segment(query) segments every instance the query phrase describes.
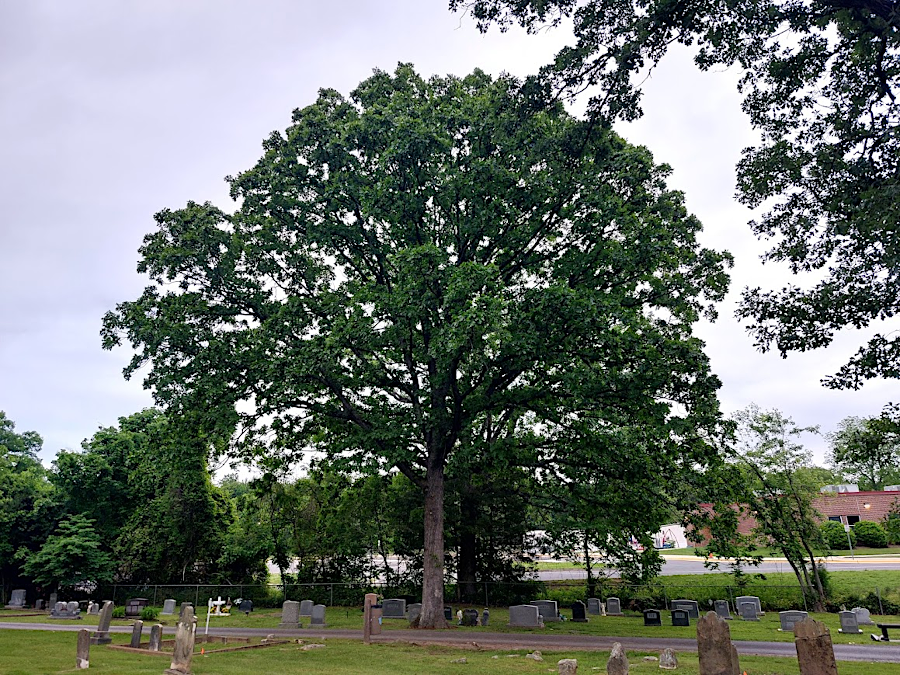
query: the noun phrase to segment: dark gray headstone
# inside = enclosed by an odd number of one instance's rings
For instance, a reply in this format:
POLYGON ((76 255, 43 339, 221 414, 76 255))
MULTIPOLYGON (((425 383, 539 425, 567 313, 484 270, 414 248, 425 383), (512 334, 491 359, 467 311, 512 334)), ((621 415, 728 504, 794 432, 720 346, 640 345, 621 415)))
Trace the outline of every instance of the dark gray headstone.
POLYGON ((148 647, 148 651, 159 652, 162 636, 162 632, 163 626, 160 624, 154 624, 151 628, 148 647))
POLYGON ((699 606, 697 601, 693 600, 682 599, 672 601, 672 609, 682 609, 688 612, 691 619, 699 619, 699 606))
POLYGON ((300 601, 300 617, 311 617, 314 605, 314 601, 308 599, 300 601))
POLYGON ((312 609, 310 627, 323 627, 326 625, 325 620, 326 606, 323 604, 315 604, 312 609))
POLYGON ((135 620, 133 624, 132 637, 131 635, 130 648, 139 648, 141 640, 142 633, 143 621, 139 620, 135 620))
POLYGON ((741 619, 747 621, 759 621, 759 617, 756 605, 754 603, 746 601, 738 604, 738 611, 741 619))
POLYGON ((621 603, 619 598, 615 597, 608 597, 606 603, 606 611, 607 615, 614 616, 619 616, 623 615, 621 608, 621 603))
POLYGON ((729 604, 727 600, 716 600, 714 603, 715 612, 720 618, 728 620, 732 619, 730 612, 729 604))
POLYGON ((300 603, 297 601, 292 601, 288 600, 283 603, 282 614, 282 618, 279 627, 284 628, 300 628, 300 603))
POLYGON ((677 609, 672 609, 671 614, 672 626, 690 626, 690 615, 687 610, 677 609))
POLYGON ((512 627, 523 627, 532 628, 543 627, 543 623, 537 606, 531 604, 527 605, 517 605, 509 607, 509 625, 512 627))
POLYGON ((383 618, 388 619, 406 619, 406 603, 405 599, 386 599, 382 601, 383 609, 383 618))
POLYGON ((176 602, 174 599, 165 599, 164 602, 163 608, 160 615, 174 615, 175 608, 176 602))
POLYGON ((473 627, 478 625, 479 621, 479 614, 477 610, 472 608, 465 608, 462 613, 462 626, 473 627))
POLYGON ((808 617, 808 612, 796 610, 785 611, 779 612, 780 630, 793 632, 793 628, 796 623, 808 617))
POLYGON ((143 609, 149 606, 149 600, 146 598, 131 598, 126 601, 125 610, 125 617, 139 617, 143 609))
POLYGON ((453 619, 453 610, 452 606, 445 606, 444 609, 444 616, 446 621, 452 621, 453 619))
POLYGON ((644 623, 645 626, 662 626, 661 618, 661 614, 659 610, 653 609, 648 609, 643 611, 644 623))
POLYGON ((852 611, 841 611, 839 614, 840 626, 839 633, 858 634, 863 632, 859 627, 857 614, 852 611))
POLYGON ((586 607, 584 603, 580 601, 576 601, 571 605, 572 619, 573 622, 587 622, 586 613, 586 607))
POLYGON ((599 598, 588 598, 587 603, 587 612, 588 614, 597 616, 601 615, 601 604, 599 598))
POLYGON ((870 611, 866 608, 856 607, 851 610, 857 617, 857 621, 859 625, 873 625, 876 623, 871 620, 870 611))
POLYGON ((747 602, 754 604, 756 612, 759 617, 764 615, 761 608, 761 603, 759 597, 755 596, 738 596, 735 600, 735 605, 738 609, 739 614, 740 612, 740 605, 747 602))
POLYGON ((242 599, 238 607, 239 611, 248 614, 253 611, 253 604, 252 600, 248 599, 242 599))
POLYGON ((421 612, 422 604, 420 603, 412 603, 407 606, 407 618, 410 623, 414 622, 420 616, 421 612))
POLYGON ((530 603, 528 603, 537 607, 541 618, 543 622, 555 622, 559 621, 558 605, 556 601, 548 600, 537 600, 530 603))

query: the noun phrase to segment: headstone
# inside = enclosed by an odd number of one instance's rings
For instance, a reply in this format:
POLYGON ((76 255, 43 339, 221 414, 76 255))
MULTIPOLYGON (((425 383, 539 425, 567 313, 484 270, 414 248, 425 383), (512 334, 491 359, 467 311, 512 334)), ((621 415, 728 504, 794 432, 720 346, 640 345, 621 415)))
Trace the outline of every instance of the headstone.
POLYGON ((477 610, 472 608, 468 608, 463 610, 462 615, 462 619, 461 626, 472 627, 477 626, 479 622, 479 614, 477 610))
POLYGON ((620 642, 615 642, 612 647, 606 668, 608 675, 628 675, 629 671, 629 663, 625 652, 620 642))
POLYGON ((56 604, 58 601, 58 596, 56 592, 54 592, 50 594, 50 595, 48 603, 48 607, 52 609, 56 604))
POLYGON ((576 659, 560 659, 557 664, 557 675, 577 675, 577 669, 578 665, 576 659))
POLYGON ((753 604, 755 608, 756 612, 758 616, 764 616, 764 612, 762 612, 761 605, 759 597, 755 596, 738 596, 735 600, 735 605, 737 608, 739 614, 741 604, 749 602, 753 604))
POLYGON ((697 645, 699 661, 699 671, 701 675, 736 675, 741 672, 736 651, 731 641, 729 624, 715 612, 708 612, 705 616, 699 619, 697 625, 697 645))
POLYGON ((173 599, 165 599, 161 615, 173 615, 175 610, 176 601, 173 599))
POLYGON ((856 607, 851 610, 857 617, 857 621, 859 625, 873 625, 876 623, 871 620, 870 611, 866 608, 856 607))
POLYGON ((35 609, 40 611, 44 609, 44 600, 38 598, 35 602, 35 609))
MULTIPOLYGON (((175 642, 170 668, 164 671, 165 675, 190 675, 196 630, 196 620, 194 616, 193 606, 185 607, 177 627, 175 642)), ((299 612, 299 603, 294 603, 297 607, 299 612)))
POLYGON ((80 616, 81 613, 78 602, 72 601, 68 603, 60 601, 56 603, 55 607, 51 609, 50 618, 57 619, 75 619, 79 620, 83 617, 80 616))
POLYGON ((676 654, 674 650, 670 648, 664 648, 660 654, 658 668, 663 669, 675 670, 678 666, 678 662, 676 654))
POLYGON ((137 619, 133 624, 132 637, 131 635, 130 648, 140 648, 142 633, 143 621, 137 619))
POLYGON ((386 619, 406 619, 406 603, 405 599, 394 599, 386 599, 382 601, 383 609, 383 617, 386 619))
POLYGON ((509 607, 509 626, 514 627, 537 628, 542 628, 543 624, 538 607, 532 604, 527 605, 517 605, 509 607))
POLYGON ((300 628, 301 626, 299 620, 300 602, 287 600, 283 604, 281 623, 279 625, 280 628, 300 628))
POLYGON ((715 613, 721 618, 727 620, 731 620, 732 618, 728 601, 726 600, 716 600, 714 603, 715 613))
POLYGON ((5 609, 24 609, 26 602, 26 589, 14 589, 11 594, 9 604, 5 605, 5 609))
POLYGON ((661 618, 661 614, 659 610, 653 609, 648 609, 643 611, 644 623, 645 626, 662 626, 661 618))
POLYGON ((184 601, 180 603, 179 612, 179 622, 183 617, 186 607, 193 607, 193 603, 186 601, 184 601))
POLYGON ((808 612, 796 610, 789 610, 780 612, 779 611, 780 626, 780 630, 793 632, 794 624, 808 617, 808 612))
POLYGON ((112 601, 105 601, 99 615, 99 620, 97 630, 91 637, 91 644, 109 644, 111 640, 109 633, 110 624, 114 605, 112 601))
POLYGON ((599 616, 601 613, 601 604, 599 598, 588 598, 587 603, 587 613, 591 615, 599 616))
POLYGON ((672 609, 671 614, 672 626, 690 626, 690 615, 687 610, 679 609, 672 609))
POLYGON ((586 613, 586 607, 584 603, 580 601, 576 601, 571 605, 572 619, 573 622, 587 622, 586 613))
POLYGON ((547 600, 538 600, 530 602, 529 604, 536 606, 543 622, 555 622, 559 621, 559 614, 557 601, 547 600))
POLYGON ((688 612, 691 619, 699 619, 699 606, 697 601, 691 600, 684 599, 672 601, 672 609, 682 609, 688 612))
POLYGON ((78 632, 76 654, 76 669, 89 669, 89 654, 91 641, 90 636, 90 631, 86 629, 83 629, 78 632))
POLYGON ((407 618, 410 623, 413 623, 420 616, 422 607, 421 603, 412 603, 407 606, 407 618))
POLYGON ((310 626, 321 627, 326 626, 325 620, 326 606, 323 604, 315 604, 312 609, 310 626))
POLYGON ((91 601, 88 606, 87 613, 90 615, 99 615, 99 611, 100 607, 99 603, 91 601))
POLYGON ((854 634, 858 634, 864 632, 859 628, 859 624, 857 614, 852 611, 841 611, 839 614, 840 626, 839 633, 854 634))
POLYGON ((253 604, 252 600, 248 599, 242 599, 239 605, 239 611, 243 612, 247 615, 252 612, 253 608, 253 604))
POLYGON ((163 626, 160 624, 156 624, 151 627, 148 649, 149 651, 158 652, 160 648, 160 642, 161 644, 163 626))
POLYGON ((612 616, 622 616, 621 605, 620 599, 616 597, 608 597, 606 603, 606 614, 612 616))
POLYGON ((146 598, 131 598, 126 601, 125 610, 125 617, 140 617, 142 610, 148 606, 150 601, 146 598))
POLYGON ((749 602, 738 603, 738 611, 741 619, 747 621, 760 621, 755 603, 749 602))
POLYGON ((830 632, 822 623, 809 618, 795 624, 794 631, 799 670, 801 675, 837 675, 837 669, 830 632))
POLYGON ((452 606, 445 606, 444 609, 444 616, 445 620, 449 622, 453 620, 453 610, 452 606))
POLYGON ((302 600, 300 603, 300 617, 311 617, 313 609, 315 603, 311 600, 302 600))
POLYGON ((482 620, 481 625, 484 626, 488 626, 490 615, 489 609, 488 608, 484 608, 482 614, 482 620))

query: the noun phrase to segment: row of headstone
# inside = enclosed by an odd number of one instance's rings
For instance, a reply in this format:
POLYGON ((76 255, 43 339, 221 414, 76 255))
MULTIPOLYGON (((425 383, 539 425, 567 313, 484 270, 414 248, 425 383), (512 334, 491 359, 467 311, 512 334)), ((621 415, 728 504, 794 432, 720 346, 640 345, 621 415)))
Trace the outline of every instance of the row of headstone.
POLYGON ((105 601, 103 607, 100 611, 98 625, 96 632, 90 637, 90 644, 108 644, 112 641, 109 632, 110 624, 114 607, 113 601, 105 601))
POLYGON ((548 600, 538 600, 528 603, 538 608, 539 614, 543 622, 559 622, 559 618, 558 605, 556 601, 548 600))
POLYGON ((795 624, 807 618, 808 618, 808 612, 796 610, 785 611, 779 612, 780 627, 779 630, 793 632, 795 624))
POLYGON ((684 610, 688 612, 690 618, 695 620, 699 619, 699 605, 697 601, 693 600, 681 599, 683 600, 673 600, 670 607, 674 610, 675 609, 684 610))
POLYGON ((26 589, 14 589, 11 594, 9 604, 5 605, 5 609, 24 609, 26 602, 26 589))
POLYGON ((406 599, 386 599, 382 601, 382 617, 385 619, 407 619, 406 599))

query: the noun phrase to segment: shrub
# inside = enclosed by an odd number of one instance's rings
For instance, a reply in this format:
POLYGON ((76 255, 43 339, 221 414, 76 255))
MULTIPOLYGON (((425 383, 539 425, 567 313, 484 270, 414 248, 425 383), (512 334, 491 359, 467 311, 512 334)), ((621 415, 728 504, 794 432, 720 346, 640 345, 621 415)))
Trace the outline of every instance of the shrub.
POLYGON ((855 534, 852 528, 849 533, 846 532, 842 523, 835 521, 825 521, 820 527, 823 538, 828 548, 835 550, 844 550, 848 549, 848 533, 852 544, 856 544, 855 534))
POLYGON ((125 610, 124 606, 117 606, 113 608, 112 614, 112 618, 125 618, 125 610))
POLYGON ((149 607, 144 607, 141 611, 140 616, 143 621, 149 621, 156 620, 158 616, 158 610, 155 608, 147 606, 149 607))
POLYGON ((860 521, 853 526, 853 530, 860 545, 875 548, 885 548, 888 544, 888 538, 887 533, 883 527, 876 522, 868 521, 860 521))

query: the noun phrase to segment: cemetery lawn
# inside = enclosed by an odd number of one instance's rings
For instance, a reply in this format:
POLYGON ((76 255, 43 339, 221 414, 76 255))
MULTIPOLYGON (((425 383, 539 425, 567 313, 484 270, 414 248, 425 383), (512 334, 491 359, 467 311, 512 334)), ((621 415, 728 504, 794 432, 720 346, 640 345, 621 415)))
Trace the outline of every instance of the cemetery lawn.
MULTIPOLYGON (((885 548, 858 547, 854 546, 853 553, 854 556, 900 556, 900 545, 892 545, 885 548)), ((671 549, 659 549, 659 553, 665 556, 685 556, 702 557, 703 550, 692 547, 687 548, 671 549), (698 550, 701 555, 697 555, 698 550)), ((762 556, 779 558, 784 556, 779 550, 768 548, 759 548, 756 553, 762 556)), ((823 556, 829 555, 835 557, 850 557, 851 553, 848 548, 841 550, 832 550, 828 552, 817 552, 823 556)))
MULTIPOLYGON (((517 674, 545 674, 556 669, 556 662, 563 658, 577 658, 580 672, 604 672, 609 652, 544 651, 542 663, 523 658, 529 650, 480 650, 396 643, 365 645, 358 641, 326 640, 324 648, 302 651, 300 645, 279 645, 263 649, 199 656, 193 658, 192 669, 196 675, 243 675, 247 673, 262 673, 331 675, 336 673, 379 674, 387 672, 413 675, 424 673, 455 675, 476 673, 517 674), (466 664, 452 663, 458 658, 466 658, 466 664)), ((74 672, 76 635, 72 633, 57 633, 34 631, 0 631, 0 675, 51 675, 74 672)), ((91 646, 89 673, 97 675, 159 675, 169 664, 167 657, 118 652, 101 646, 91 646)), ((743 656, 740 661, 741 669, 756 675, 799 675, 796 659, 743 656)), ((900 664, 840 662, 840 675, 900 675, 900 664)), ((629 652, 630 672, 636 675, 659 675, 657 661, 642 661, 649 652, 629 652)), ((699 675, 696 653, 678 653, 679 675, 699 675)), ((128 636, 116 636, 115 643, 127 643, 128 636)))

